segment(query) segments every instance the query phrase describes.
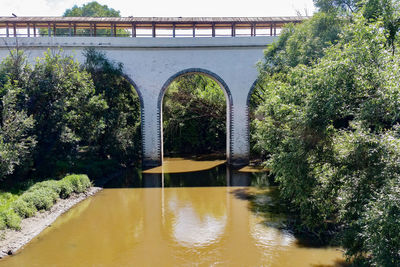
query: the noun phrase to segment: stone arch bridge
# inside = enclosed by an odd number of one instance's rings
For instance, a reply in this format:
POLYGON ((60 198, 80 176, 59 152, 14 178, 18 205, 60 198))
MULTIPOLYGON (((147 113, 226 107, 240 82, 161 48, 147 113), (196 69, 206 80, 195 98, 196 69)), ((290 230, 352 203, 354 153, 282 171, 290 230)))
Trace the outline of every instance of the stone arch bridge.
POLYGON ((225 93, 227 104, 227 161, 233 165, 243 165, 248 163, 250 150, 249 137, 248 99, 258 75, 256 63, 263 58, 263 50, 277 38, 283 25, 290 22, 299 24, 304 18, 297 17, 287 18, 115 18, 86 18, 0 17, 0 59, 6 57, 10 49, 17 47, 24 50, 32 61, 48 49, 63 49, 64 53, 74 55, 78 61, 83 62, 83 50, 88 47, 93 47, 104 52, 112 60, 123 63, 126 77, 133 85, 139 94, 141 103, 143 154, 143 166, 148 167, 161 165, 163 156, 162 125, 162 102, 166 89, 175 78, 188 73, 198 73, 203 74, 215 80, 225 93))

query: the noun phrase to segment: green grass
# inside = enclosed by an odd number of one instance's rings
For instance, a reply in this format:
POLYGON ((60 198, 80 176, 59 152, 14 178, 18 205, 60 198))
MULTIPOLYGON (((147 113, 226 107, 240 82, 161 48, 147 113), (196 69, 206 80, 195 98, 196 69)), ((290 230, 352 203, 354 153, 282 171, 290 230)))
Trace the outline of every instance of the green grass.
POLYGON ((60 180, 48 180, 34 184, 25 191, 16 193, 6 192, 0 192, 0 230, 2 229, 9 228, 19 230, 21 221, 22 219, 34 216, 37 211, 45 210, 49 210, 59 198, 68 198, 73 193, 80 193, 84 192, 92 185, 87 175, 68 175, 60 180))

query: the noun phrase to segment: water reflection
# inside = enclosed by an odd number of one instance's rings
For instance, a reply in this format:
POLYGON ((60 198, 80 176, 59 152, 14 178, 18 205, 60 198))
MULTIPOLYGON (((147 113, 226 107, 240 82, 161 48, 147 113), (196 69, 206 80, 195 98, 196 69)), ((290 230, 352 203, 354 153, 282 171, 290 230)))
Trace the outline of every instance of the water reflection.
MULTIPOLYGON (((259 191, 254 187, 242 187, 267 182, 267 175, 260 173, 256 174, 227 168, 223 163, 210 170, 201 170, 191 173, 151 173, 131 171, 107 184, 109 188, 104 190, 95 196, 81 203, 76 207, 59 218, 52 227, 48 228, 16 255, 0 261, 0 266, 44 266, 53 265, 86 266, 100 265, 105 266, 190 266, 194 265, 207 266, 311 266, 315 265, 333 266, 342 259, 340 251, 330 248, 310 248, 298 246, 296 238, 291 234, 276 227, 269 227, 264 218, 252 211, 249 200, 250 193, 259 191)), ((267 189, 261 201, 268 201, 273 198, 267 189)), ((281 222, 281 217, 273 217, 267 222, 277 224, 281 222)))
POLYGON ((258 169, 248 167, 237 169, 232 168, 226 165, 226 161, 222 160, 209 161, 207 160, 186 160, 179 158, 165 158, 165 165, 147 170, 133 169, 128 170, 121 176, 108 182, 104 188, 134 188, 169 187, 199 187, 222 186, 246 186, 269 185, 269 180, 268 173, 262 172, 258 169), (255 173, 250 171, 255 169, 255 173))

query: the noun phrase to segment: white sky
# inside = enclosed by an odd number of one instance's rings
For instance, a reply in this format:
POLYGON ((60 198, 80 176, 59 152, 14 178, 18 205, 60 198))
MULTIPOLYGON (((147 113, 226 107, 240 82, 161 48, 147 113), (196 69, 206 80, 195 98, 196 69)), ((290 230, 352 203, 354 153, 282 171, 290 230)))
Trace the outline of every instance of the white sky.
MULTIPOLYGON (((315 11, 312 0, 212 0, 197 0, 195 1, 185 0, 97 0, 101 4, 105 4, 112 8, 121 11, 121 16, 134 16, 141 17, 146 16, 150 17, 169 16, 196 17, 195 16, 218 16, 222 17, 227 16, 296 16, 298 11, 303 15, 307 14, 310 15, 315 11)), ((61 16, 67 8, 71 8, 75 3, 79 6, 91 0, 0 0, 0 16, 11 16, 12 12, 19 16, 61 16)))

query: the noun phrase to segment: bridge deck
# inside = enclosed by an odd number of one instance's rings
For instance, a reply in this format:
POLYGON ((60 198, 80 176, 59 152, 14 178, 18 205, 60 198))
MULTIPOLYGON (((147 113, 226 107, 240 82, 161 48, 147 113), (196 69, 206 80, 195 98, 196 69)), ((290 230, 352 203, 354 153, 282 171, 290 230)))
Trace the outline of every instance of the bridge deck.
POLYGON ((279 35, 283 26, 288 23, 300 23, 309 17, 105 17, 101 18, 95 17, 0 17, 0 37, 28 37, 51 36, 120 36, 127 37, 215 37, 228 36, 232 37, 239 36, 275 36, 279 35))

